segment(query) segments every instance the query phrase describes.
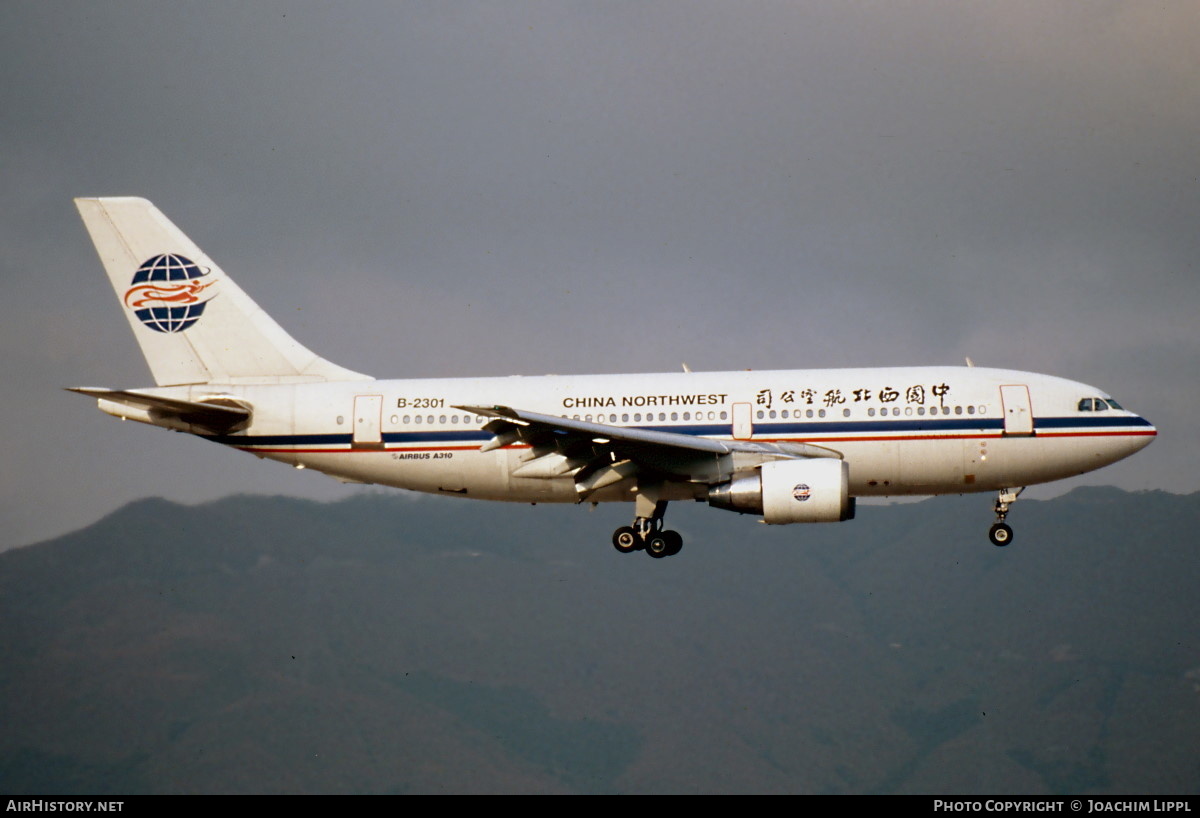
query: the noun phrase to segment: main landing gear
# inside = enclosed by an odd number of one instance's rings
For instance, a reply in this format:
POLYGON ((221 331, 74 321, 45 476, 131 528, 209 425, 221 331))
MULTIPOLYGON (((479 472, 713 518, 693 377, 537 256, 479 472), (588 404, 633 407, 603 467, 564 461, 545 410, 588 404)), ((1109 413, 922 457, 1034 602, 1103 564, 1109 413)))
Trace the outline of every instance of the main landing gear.
MULTIPOLYGON (((623 526, 615 531, 612 539, 614 547, 621 553, 629 553, 643 549, 650 556, 657 559, 678 554, 683 546, 683 539, 676 531, 663 529, 663 518, 667 505, 667 501, 657 501, 649 516, 636 516, 632 526, 623 526)), ((639 496, 638 511, 643 511, 643 505, 639 496)))
POLYGON ((619 528, 613 533, 613 545, 620 553, 629 553, 639 550, 645 550, 648 555, 654 558, 660 558, 677 554, 682 548, 682 537, 677 532, 653 527, 653 521, 647 518, 638 518, 633 525, 619 528))
POLYGON ((989 530, 989 538, 994 545, 1000 547, 1007 546, 1013 539, 1013 529, 1004 522, 1010 507, 1025 489, 1023 487, 1015 490, 1007 489, 1001 489, 998 494, 994 509, 996 516, 996 521, 989 530))

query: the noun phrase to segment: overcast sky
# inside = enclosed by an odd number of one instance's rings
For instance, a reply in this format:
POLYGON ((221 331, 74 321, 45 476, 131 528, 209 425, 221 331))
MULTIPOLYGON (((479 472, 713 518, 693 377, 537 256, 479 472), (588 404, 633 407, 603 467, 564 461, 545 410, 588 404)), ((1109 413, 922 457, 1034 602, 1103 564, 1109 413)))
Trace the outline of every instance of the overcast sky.
POLYGON ((244 491, 335 497, 350 491, 331 480, 104 415, 64 386, 144 387, 153 383, 71 201, 77 195, 139 195, 153 200, 301 342, 338 364, 384 377, 649 371, 860 366, 975 363, 1056 374, 1096 385, 1159 425, 1159 440, 1134 458, 1073 482, 1195 492, 1200 294, 1200 5, 1193 2, 489 2, 274 3, 6 2, 0 5, 0 283, 0 346, 7 424, 0 437, 0 525, 6 545, 31 542, 87 524, 128 500, 152 494, 193 502, 244 491))

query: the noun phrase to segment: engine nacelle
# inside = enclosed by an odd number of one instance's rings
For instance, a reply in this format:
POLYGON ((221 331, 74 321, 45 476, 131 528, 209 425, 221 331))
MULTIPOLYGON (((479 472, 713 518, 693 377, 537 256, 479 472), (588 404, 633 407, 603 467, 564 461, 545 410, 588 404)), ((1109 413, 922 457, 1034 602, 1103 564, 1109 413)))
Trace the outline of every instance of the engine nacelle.
POLYGON ((762 514, 765 522, 771 524, 844 521, 854 517, 855 503, 849 492, 848 464, 843 460, 828 458, 772 461, 762 464, 756 471, 745 473, 710 489, 708 495, 709 504, 716 507, 744 513, 762 514))

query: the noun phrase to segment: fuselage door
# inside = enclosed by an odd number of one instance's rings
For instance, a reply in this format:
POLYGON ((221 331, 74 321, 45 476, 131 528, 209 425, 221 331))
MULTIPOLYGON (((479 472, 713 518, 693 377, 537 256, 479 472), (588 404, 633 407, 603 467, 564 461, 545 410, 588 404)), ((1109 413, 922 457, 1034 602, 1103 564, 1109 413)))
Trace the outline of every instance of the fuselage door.
POLYGON ((1004 435, 1030 435, 1034 434, 1032 409, 1028 387, 1024 385, 1000 385, 1002 407, 1004 415, 1004 435))
POLYGON ((382 404, 383 398, 379 395, 359 395, 354 398, 353 444, 358 445, 378 445, 382 444, 381 426, 382 404))
POLYGON ((732 437, 737 440, 750 440, 753 434, 752 405, 748 403, 733 403, 732 408, 732 437))

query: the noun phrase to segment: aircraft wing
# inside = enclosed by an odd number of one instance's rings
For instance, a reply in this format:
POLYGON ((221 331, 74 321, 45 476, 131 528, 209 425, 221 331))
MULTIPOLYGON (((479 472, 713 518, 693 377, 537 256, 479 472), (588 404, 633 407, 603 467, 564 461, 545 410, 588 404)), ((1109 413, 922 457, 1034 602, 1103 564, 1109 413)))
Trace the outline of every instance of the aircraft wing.
POLYGON ((199 426, 212 431, 221 433, 233 431, 249 422, 252 410, 228 398, 215 398, 204 401, 191 401, 165 397, 129 390, 82 387, 74 387, 67 390, 97 398, 101 409, 110 414, 144 421, 151 415, 158 419, 173 419, 181 423, 199 426))
POLYGON ((662 479, 715 484, 729 479, 733 472, 771 460, 806 458, 843 458, 839 451, 804 443, 771 443, 722 439, 672 432, 614 426, 537 413, 504 406, 456 406, 463 411, 494 418, 483 428, 494 436, 481 446, 483 452, 520 442, 530 445, 532 455, 513 472, 514 476, 544 478, 573 476, 581 496, 634 475, 662 479))

